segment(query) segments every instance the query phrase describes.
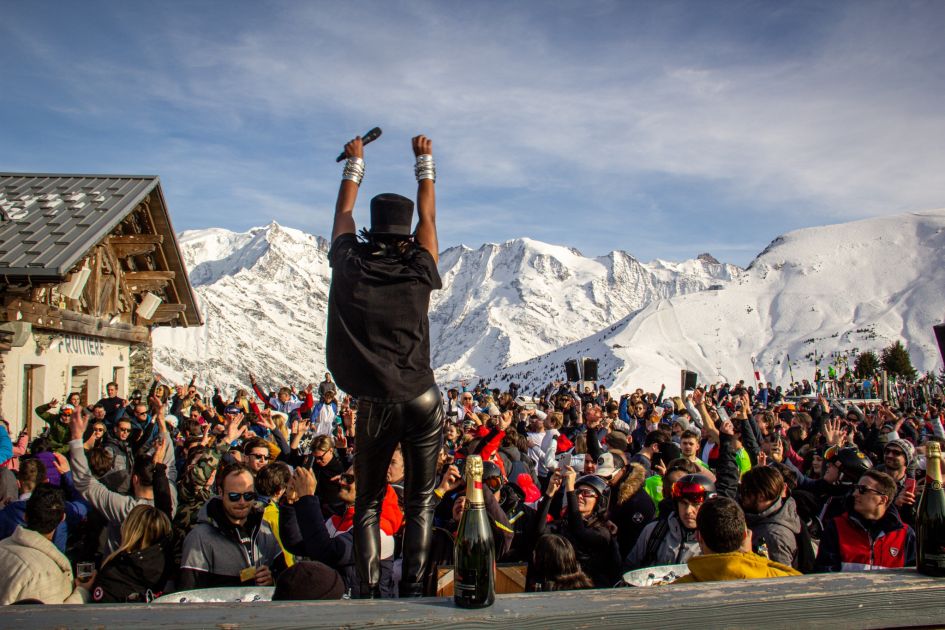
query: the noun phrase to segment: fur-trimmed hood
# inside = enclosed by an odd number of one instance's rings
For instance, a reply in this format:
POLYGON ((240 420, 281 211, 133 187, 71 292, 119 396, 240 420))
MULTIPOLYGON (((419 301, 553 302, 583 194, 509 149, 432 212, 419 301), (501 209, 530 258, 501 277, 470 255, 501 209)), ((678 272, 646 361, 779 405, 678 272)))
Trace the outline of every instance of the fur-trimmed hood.
POLYGON ((624 503, 631 497, 638 492, 645 482, 646 476, 646 472, 644 467, 636 462, 629 464, 630 471, 620 485, 617 498, 617 504, 620 505, 624 503))

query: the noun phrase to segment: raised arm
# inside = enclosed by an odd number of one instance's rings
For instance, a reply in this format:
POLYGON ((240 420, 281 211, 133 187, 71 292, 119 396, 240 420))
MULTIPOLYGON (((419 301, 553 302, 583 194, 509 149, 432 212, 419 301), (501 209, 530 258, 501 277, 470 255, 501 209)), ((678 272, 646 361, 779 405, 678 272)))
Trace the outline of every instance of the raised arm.
POLYGON ((356 225, 352 215, 357 196, 360 182, 364 172, 363 151, 363 143, 359 135, 345 145, 345 155, 347 159, 337 199, 332 234, 332 243, 338 237, 344 234, 356 234, 356 225))
POLYGON ((433 256, 434 262, 438 262, 438 242, 436 226, 435 179, 435 169, 432 152, 432 141, 424 135, 418 135, 412 139, 413 150, 417 160, 416 171, 418 182, 417 202, 418 224, 416 231, 416 242, 433 256))

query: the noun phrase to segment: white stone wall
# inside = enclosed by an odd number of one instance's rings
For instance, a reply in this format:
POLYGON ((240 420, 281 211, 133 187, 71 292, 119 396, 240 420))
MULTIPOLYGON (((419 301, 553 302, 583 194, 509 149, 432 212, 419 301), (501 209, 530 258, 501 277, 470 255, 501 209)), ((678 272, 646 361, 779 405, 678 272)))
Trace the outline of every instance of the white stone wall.
MULTIPOLYGON (((93 404, 105 395, 106 384, 114 379, 116 367, 120 396, 128 397, 129 343, 66 333, 50 332, 34 329, 23 346, 13 348, 5 354, 1 368, 3 372, 3 388, 0 392, 0 412, 10 424, 13 437, 27 424, 23 413, 25 372, 26 367, 35 366, 32 391, 34 408, 57 397, 63 403, 69 393, 77 390, 82 379, 87 381, 86 404, 93 404), (84 376, 73 378, 74 367, 82 369, 84 376)), ((45 423, 31 411, 33 419, 32 434, 37 435, 42 429, 45 423)))

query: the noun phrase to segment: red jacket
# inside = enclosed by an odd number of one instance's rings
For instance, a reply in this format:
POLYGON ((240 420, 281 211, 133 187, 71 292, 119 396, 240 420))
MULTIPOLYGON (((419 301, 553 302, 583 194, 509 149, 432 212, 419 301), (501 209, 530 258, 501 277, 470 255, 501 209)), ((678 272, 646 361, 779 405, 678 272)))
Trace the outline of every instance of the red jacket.
POLYGON ((870 530, 865 520, 855 512, 849 511, 828 521, 821 540, 815 567, 820 571, 861 571, 916 566, 916 540, 914 530, 901 521, 895 508, 891 507, 881 519, 870 530))

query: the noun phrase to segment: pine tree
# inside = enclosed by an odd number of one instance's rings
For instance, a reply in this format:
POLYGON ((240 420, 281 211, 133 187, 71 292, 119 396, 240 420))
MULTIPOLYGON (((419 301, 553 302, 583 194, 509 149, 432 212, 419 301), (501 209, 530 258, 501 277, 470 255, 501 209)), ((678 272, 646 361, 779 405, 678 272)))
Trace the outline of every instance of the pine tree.
POLYGON ((899 340, 882 351, 881 365, 883 369, 891 375, 897 375, 902 377, 908 381, 913 381, 916 375, 916 371, 912 365, 910 355, 899 340))
POLYGON ((874 376, 880 366, 880 362, 879 358, 874 351, 868 350, 859 354, 855 360, 854 367, 854 375, 858 378, 866 378, 874 376))

